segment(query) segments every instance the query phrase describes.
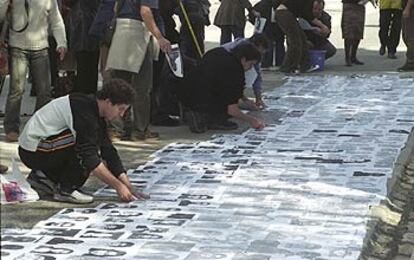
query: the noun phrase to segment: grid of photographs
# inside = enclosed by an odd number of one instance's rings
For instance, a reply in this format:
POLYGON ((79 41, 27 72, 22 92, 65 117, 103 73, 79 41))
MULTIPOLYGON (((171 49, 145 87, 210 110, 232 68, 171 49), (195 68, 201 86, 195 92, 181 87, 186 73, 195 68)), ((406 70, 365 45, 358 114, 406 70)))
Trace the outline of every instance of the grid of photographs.
MULTIPOLYGON (((220 135, 209 141, 194 143, 173 143, 154 153, 151 160, 128 173, 133 184, 151 195, 150 200, 127 203, 104 203, 94 208, 76 208, 64 209, 49 219, 40 222, 31 230, 1 229, 1 259, 144 259, 231 259, 235 260, 256 259, 357 259, 366 233, 370 206, 377 205, 386 194, 386 185, 412 130, 414 119, 414 98, 413 79, 385 76, 377 77, 356 75, 351 77, 339 76, 287 78, 285 85, 266 94, 268 125, 263 131, 249 130, 241 134, 220 135), (283 116, 279 119, 272 121, 276 114, 283 116)), ((96 192, 95 196, 116 196, 115 190, 106 187, 96 192)))

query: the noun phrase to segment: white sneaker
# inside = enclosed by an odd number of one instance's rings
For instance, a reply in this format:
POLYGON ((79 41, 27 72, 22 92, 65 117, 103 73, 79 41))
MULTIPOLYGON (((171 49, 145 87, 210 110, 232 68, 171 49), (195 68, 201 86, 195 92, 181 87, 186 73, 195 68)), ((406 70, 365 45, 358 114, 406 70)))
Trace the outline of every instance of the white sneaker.
POLYGON ((93 196, 88 195, 81 192, 77 190, 75 190, 71 193, 69 193, 62 191, 58 191, 58 192, 54 194, 53 198, 57 201, 73 203, 78 204, 85 204, 92 203, 94 199, 93 196))
POLYGON ((316 64, 314 65, 312 65, 308 70, 307 68, 306 73, 312 72, 316 71, 320 69, 320 66, 316 64))

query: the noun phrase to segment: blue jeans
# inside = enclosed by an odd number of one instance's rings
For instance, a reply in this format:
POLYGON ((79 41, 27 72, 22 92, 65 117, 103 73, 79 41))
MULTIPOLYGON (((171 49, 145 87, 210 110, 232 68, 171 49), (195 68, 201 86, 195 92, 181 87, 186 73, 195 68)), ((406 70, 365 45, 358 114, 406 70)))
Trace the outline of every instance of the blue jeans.
POLYGON ((10 65, 10 86, 6 104, 4 126, 5 133, 14 132, 19 133, 20 121, 20 114, 22 97, 25 89, 27 71, 29 67, 33 78, 33 84, 36 88, 36 101, 35 110, 37 110, 49 101, 51 97, 51 89, 50 68, 48 54, 48 50, 45 49, 37 51, 23 50, 16 48, 11 48, 10 53, 11 62, 10 65))
POLYGON ((239 38, 244 38, 244 27, 240 27, 233 25, 221 25, 220 28, 221 28, 221 32, 220 45, 222 45, 228 42, 231 42, 232 40, 232 34, 234 39, 239 38))

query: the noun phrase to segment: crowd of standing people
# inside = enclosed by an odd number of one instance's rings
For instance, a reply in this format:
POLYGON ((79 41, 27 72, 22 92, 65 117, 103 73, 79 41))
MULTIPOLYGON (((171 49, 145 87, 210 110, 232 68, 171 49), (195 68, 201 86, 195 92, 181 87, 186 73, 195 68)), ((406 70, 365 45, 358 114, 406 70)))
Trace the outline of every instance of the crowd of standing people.
MULTIPOLYGON (((239 126, 228 118, 234 117, 246 122, 253 128, 260 130, 265 127, 265 121, 240 111, 241 103, 251 110, 263 109, 261 70, 277 65, 280 72, 292 74, 307 73, 320 69, 319 64, 311 64, 309 50, 323 50, 326 60, 336 54, 337 48, 328 40, 331 33, 331 16, 324 10, 325 0, 261 0, 254 5, 248 0, 222 0, 213 24, 221 29, 220 47, 205 52, 205 27, 210 25, 210 2, 205 0, 4 0, 0 2, 0 19, 9 19, 8 49, 10 56, 10 85, 6 105, 4 124, 6 141, 13 142, 19 140, 19 153, 23 162, 33 170, 28 179, 34 187, 58 200, 87 204, 93 200, 79 189, 91 172, 116 189, 122 200, 129 201, 146 195, 133 191, 116 150, 109 139, 118 138, 135 141, 156 138, 160 135, 150 128, 151 124, 174 126, 184 121, 193 133, 202 133, 208 130, 234 130, 239 126), (28 72, 36 98, 35 113, 21 132, 20 110, 28 72), (179 44, 185 77, 175 77, 164 58, 170 54, 173 44, 179 44), (61 91, 59 65, 73 59, 71 88, 61 91), (254 102, 243 94, 248 70, 254 70, 257 75, 252 84, 255 97, 254 102), (249 38, 245 38, 245 25, 248 20, 255 24, 261 17, 266 19, 265 25, 249 38), (69 177, 60 171, 62 167, 76 173, 76 177, 69 177), (102 89, 98 88, 99 72, 104 80, 102 89), (181 26, 178 30, 174 14, 178 16, 181 26)), ((406 62, 399 71, 414 71, 414 0, 380 0, 380 54, 395 60, 401 30, 407 49, 406 62)), ((344 44, 346 66, 365 64, 356 55, 364 33, 366 0, 342 0, 343 8, 341 25, 344 44)))

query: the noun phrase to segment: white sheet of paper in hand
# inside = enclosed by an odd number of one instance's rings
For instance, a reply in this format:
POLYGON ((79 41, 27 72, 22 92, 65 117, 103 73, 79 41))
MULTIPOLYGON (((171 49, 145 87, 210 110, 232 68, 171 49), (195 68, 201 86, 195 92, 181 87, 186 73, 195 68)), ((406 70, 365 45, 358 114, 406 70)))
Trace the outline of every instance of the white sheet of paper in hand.
POLYGON ((167 61, 171 70, 174 74, 176 76, 182 78, 183 76, 183 65, 180 50, 178 44, 175 44, 171 46, 171 50, 170 52, 165 54, 166 56, 167 61))
POLYGON ((256 18, 255 23, 254 29, 254 33, 262 33, 267 19, 262 17, 258 18, 256 18))
POLYGON ((253 68, 251 68, 251 69, 245 72, 245 87, 253 87, 253 84, 258 76, 258 75, 255 69, 253 68))

